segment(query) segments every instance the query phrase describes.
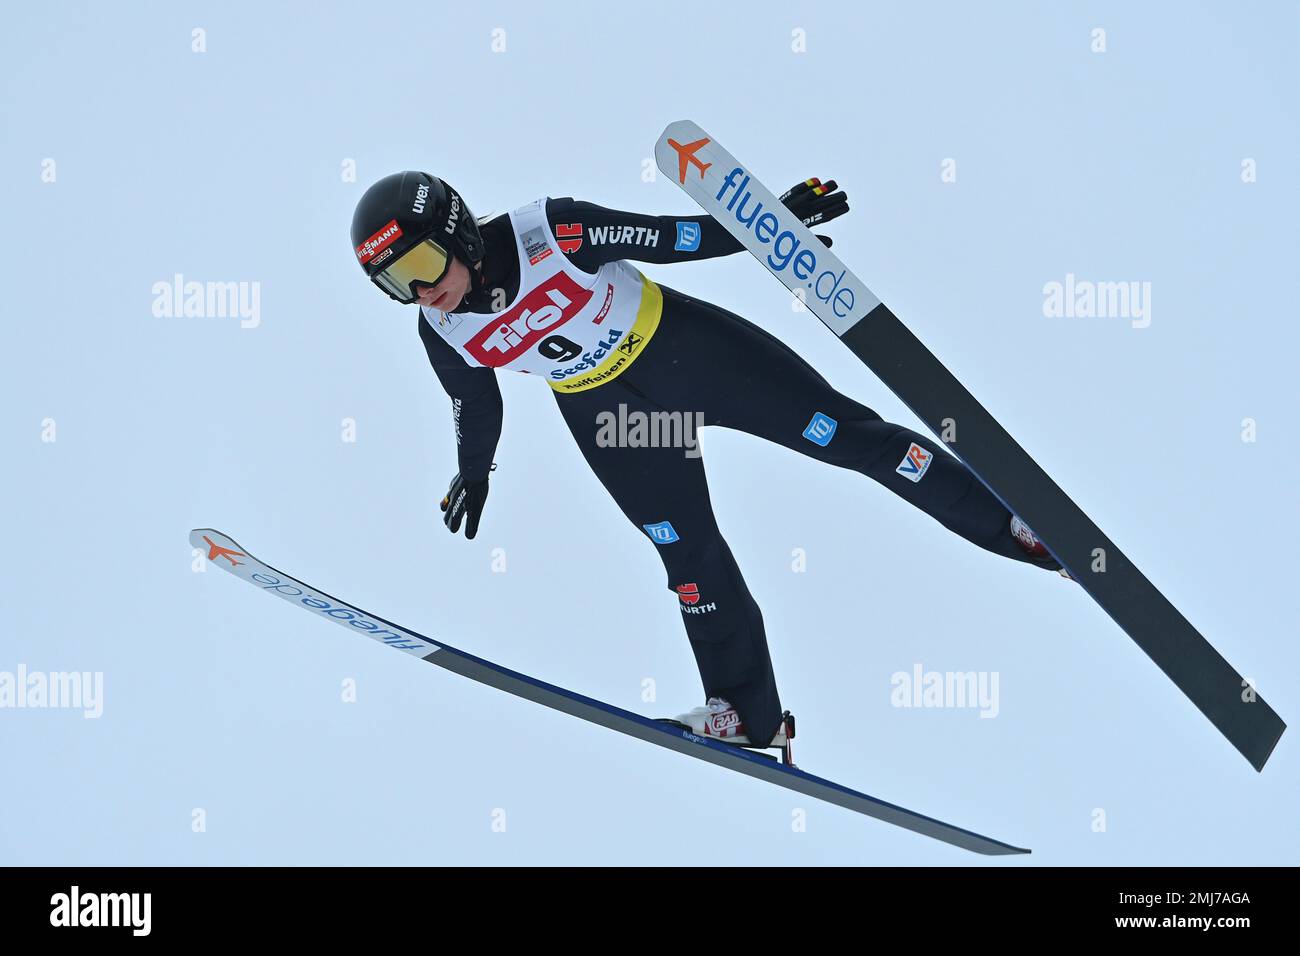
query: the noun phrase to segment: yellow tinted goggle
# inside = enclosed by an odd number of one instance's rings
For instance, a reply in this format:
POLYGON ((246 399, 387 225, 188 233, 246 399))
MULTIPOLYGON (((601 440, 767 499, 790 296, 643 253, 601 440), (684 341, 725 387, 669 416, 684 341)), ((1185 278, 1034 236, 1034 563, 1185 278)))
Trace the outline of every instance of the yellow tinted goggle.
POLYGON ((417 299, 410 284, 415 281, 430 285, 434 285, 443 278, 449 267, 451 256, 446 249, 431 239, 426 239, 405 252, 390 264, 373 275, 373 281, 394 297, 406 303, 414 303, 417 299))

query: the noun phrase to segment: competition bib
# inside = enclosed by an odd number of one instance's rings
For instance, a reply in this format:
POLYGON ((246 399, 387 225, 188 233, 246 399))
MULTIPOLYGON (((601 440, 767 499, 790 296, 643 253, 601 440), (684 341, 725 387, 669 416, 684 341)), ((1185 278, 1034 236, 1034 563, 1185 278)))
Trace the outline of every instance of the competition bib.
POLYGON ((422 318, 472 366, 506 369, 539 375, 556 391, 573 392, 596 387, 620 375, 640 353, 657 328, 662 306, 660 288, 623 260, 604 264, 594 276, 573 266, 558 246, 546 222, 544 198, 509 213, 520 262, 519 292, 508 306, 497 313, 444 313, 421 306, 422 318))

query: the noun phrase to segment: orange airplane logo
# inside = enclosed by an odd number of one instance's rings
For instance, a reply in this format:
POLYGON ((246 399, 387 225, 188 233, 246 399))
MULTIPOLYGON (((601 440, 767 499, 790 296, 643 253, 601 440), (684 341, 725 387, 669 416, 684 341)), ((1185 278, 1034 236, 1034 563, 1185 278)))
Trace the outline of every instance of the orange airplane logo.
POLYGON ((242 557, 247 555, 232 549, 227 549, 214 543, 210 538, 205 535, 204 540, 209 546, 209 551, 207 557, 209 561, 214 560, 219 557, 224 557, 231 562, 232 567, 244 563, 235 561, 233 556, 238 556, 242 557))
POLYGON ((702 180, 706 171, 712 164, 702 162, 695 154, 701 147, 709 143, 711 139, 705 138, 683 145, 670 137, 667 144, 677 151, 679 159, 679 184, 684 184, 688 164, 693 165, 699 168, 702 180))

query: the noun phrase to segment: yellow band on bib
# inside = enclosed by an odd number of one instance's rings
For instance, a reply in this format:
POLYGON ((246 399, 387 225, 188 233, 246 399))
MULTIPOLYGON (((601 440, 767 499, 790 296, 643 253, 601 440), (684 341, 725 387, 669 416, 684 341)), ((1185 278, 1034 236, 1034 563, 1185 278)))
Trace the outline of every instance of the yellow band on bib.
POLYGON ((589 372, 563 381, 547 381, 554 390, 563 393, 571 393, 587 390, 609 382, 624 372, 641 353, 657 329, 662 311, 662 293, 658 286, 642 275, 642 294, 636 317, 632 327, 614 348, 610 356, 589 372))

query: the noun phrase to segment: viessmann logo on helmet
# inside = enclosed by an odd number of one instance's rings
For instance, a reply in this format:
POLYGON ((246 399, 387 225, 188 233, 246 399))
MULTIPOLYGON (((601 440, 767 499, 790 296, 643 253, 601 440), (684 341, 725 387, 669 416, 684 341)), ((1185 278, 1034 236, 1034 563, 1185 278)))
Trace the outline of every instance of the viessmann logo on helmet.
POLYGON ((359 246, 355 250, 359 260, 364 265, 369 263, 380 253, 396 240, 402 236, 402 232, 395 219, 393 219, 359 246))

